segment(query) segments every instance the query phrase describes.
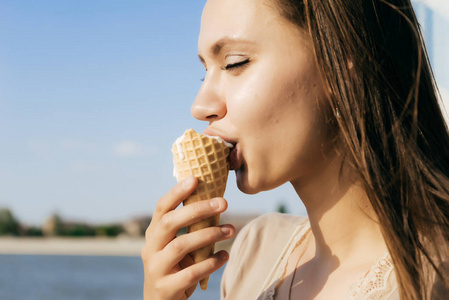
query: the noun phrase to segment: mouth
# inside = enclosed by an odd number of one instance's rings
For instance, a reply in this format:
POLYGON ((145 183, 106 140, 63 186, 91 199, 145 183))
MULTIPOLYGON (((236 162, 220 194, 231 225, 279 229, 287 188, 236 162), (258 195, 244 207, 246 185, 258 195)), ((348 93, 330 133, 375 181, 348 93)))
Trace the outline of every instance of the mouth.
POLYGON ((234 147, 230 150, 229 159, 228 157, 230 168, 230 170, 237 170, 240 168, 241 164, 241 160, 239 154, 239 149, 238 144, 234 144, 234 147))
POLYGON ((240 149, 239 144, 239 143, 234 140, 223 135, 209 128, 204 131, 204 134, 211 136, 215 136, 219 137, 224 141, 232 145, 232 147, 230 151, 228 159, 230 168, 230 170, 239 170, 242 164, 242 161, 239 149, 240 149))

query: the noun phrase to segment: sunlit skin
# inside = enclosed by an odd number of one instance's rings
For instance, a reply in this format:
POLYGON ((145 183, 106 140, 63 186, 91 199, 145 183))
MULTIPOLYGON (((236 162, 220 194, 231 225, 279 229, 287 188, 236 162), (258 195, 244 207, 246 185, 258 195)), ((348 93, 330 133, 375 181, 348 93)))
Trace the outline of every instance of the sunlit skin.
MULTIPOLYGON (((252 194, 271 189, 287 182, 291 183, 306 207, 312 230, 309 242, 298 247, 289 258, 286 279, 279 282, 276 291, 276 299, 288 299, 290 285, 292 299, 342 299, 352 283, 364 275, 377 258, 385 253, 386 246, 365 192, 355 174, 341 156, 344 150, 333 143, 335 130, 324 116, 333 117, 328 104, 329 90, 321 78, 314 56, 313 44, 307 34, 285 20, 270 6, 262 0, 208 0, 203 12, 198 46, 200 59, 206 70, 204 81, 191 109, 192 116, 209 123, 205 133, 219 136, 235 145, 231 153, 230 163, 237 175, 237 185, 243 192, 252 194), (305 254, 298 260, 303 250, 305 254), (295 274, 295 282, 290 281, 295 274)), ((201 262, 193 265, 188 253, 205 245, 234 237, 236 231, 232 225, 223 225, 176 237, 176 231, 198 220, 224 212, 228 208, 225 199, 217 198, 177 208, 197 186, 197 179, 192 178, 176 186, 159 200, 146 234, 146 243, 142 250, 145 277, 144 300, 184 300, 193 293, 198 282, 224 265, 229 257, 222 251, 201 262)))
POLYGON ((312 46, 306 35, 288 24, 278 16, 256 1, 243 1, 246 3, 233 3, 233 1, 208 1, 203 13, 202 24, 199 40, 199 56, 207 72, 200 90, 191 111, 193 116, 201 120, 209 121, 210 125, 205 133, 218 135, 236 144, 236 159, 231 159, 231 166, 236 169, 238 187, 244 192, 250 194, 272 189, 288 181, 303 180, 312 173, 323 167, 322 163, 326 153, 324 122, 319 106, 326 102, 326 92, 315 65, 312 46))
MULTIPOLYGON (((290 257, 288 269, 289 276, 296 272, 292 293, 295 299, 335 299, 344 297, 351 284, 363 276, 376 259, 386 253, 386 247, 375 216, 363 188, 359 183, 355 174, 341 156, 342 150, 331 144, 333 131, 325 117, 329 92, 319 73, 314 55, 312 42, 308 34, 282 18, 267 2, 251 0, 209 0, 204 8, 199 43, 199 57, 206 70, 206 76, 191 110, 193 117, 210 123, 205 133, 219 136, 236 145, 231 156, 231 165, 235 170, 239 189, 250 194, 272 189, 286 182, 291 183, 306 207, 312 228, 312 233, 309 244, 300 246, 290 257), (299 255, 304 251, 304 255, 295 270, 299 255)), ((287 299, 291 282, 287 279, 279 283, 276 294, 278 299, 287 299)))

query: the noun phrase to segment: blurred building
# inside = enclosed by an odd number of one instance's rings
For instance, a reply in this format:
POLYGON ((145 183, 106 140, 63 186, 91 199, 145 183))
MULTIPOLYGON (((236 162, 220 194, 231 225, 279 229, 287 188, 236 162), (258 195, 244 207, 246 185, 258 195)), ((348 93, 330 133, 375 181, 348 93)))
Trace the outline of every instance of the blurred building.
POLYGON ((145 232, 151 221, 152 217, 150 216, 140 216, 142 217, 138 217, 134 218, 123 224, 123 228, 124 234, 125 234, 132 237, 140 237, 145 235, 145 232))
POLYGON ((447 29, 449 26, 449 1, 445 0, 412 0, 418 20, 421 26, 430 60, 432 65, 437 84, 441 94, 441 100, 447 123, 449 124, 449 60, 447 54, 449 51, 449 33, 447 29))
POLYGON ((62 224, 62 220, 57 214, 53 214, 47 218, 42 227, 42 232, 44 236, 49 236, 49 237, 58 235, 58 231, 59 231, 62 224))
POLYGON ((434 59, 433 56, 433 49, 434 45, 433 40, 433 22, 434 14, 432 9, 428 5, 424 3, 426 1, 414 0, 414 6, 416 14, 422 29, 422 31, 426 45, 429 58, 432 64, 434 59))

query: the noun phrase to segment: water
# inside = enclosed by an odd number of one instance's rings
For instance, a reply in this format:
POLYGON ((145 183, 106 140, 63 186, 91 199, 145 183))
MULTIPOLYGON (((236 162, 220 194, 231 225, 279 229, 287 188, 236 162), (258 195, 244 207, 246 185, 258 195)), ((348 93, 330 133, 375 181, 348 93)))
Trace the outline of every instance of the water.
MULTIPOLYGON (((143 272, 140 257, 112 257, 90 256, 61 256, 27 255, 0 255, 0 300, 142 300, 143 272)), ((190 300, 210 300, 219 299, 219 286, 223 268, 222 268, 210 277, 208 291, 200 291, 199 286, 190 300)))

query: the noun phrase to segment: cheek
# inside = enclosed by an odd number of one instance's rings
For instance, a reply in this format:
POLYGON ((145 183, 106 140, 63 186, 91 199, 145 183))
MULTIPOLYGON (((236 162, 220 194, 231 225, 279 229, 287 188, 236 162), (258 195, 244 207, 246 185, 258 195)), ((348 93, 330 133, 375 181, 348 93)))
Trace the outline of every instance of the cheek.
POLYGON ((274 70, 271 66, 274 64, 264 65, 261 63, 244 77, 231 80, 228 83, 230 88, 225 89, 231 91, 226 95, 228 112, 233 114, 231 116, 237 124, 241 122, 247 125, 250 123, 258 123, 258 125, 273 125, 282 115, 282 108, 286 105, 294 105, 297 96, 295 92, 300 87, 297 83, 296 76, 279 68, 274 70))
POLYGON ((296 169, 307 170, 306 161, 311 159, 316 161, 317 153, 322 139, 321 135, 322 125, 320 113, 317 103, 324 100, 321 86, 315 77, 307 74, 314 74, 314 70, 306 68, 299 69, 289 69, 288 65, 276 70, 257 70, 250 75, 235 81, 231 86, 227 99, 228 118, 241 142, 244 158, 248 168, 245 172, 246 187, 263 190, 273 188, 293 178, 296 169))
POLYGON ((297 139, 303 131, 307 132, 313 124, 316 117, 317 103, 322 97, 316 78, 307 74, 314 74, 313 69, 307 68, 292 68, 288 66, 279 66, 278 69, 266 68, 262 66, 243 78, 239 78, 228 82, 230 92, 226 96, 227 101, 228 117, 232 125, 242 139, 258 146, 263 147, 271 146, 269 141, 275 141, 279 147, 288 147, 285 143, 285 139, 297 139))
POLYGON ((227 101, 228 118, 235 129, 242 133, 250 129, 259 128, 263 125, 265 126, 272 123, 274 114, 273 110, 276 106, 278 96, 275 92, 275 87, 273 83, 273 79, 268 76, 259 75, 267 73, 262 70, 260 74, 257 70, 247 76, 233 80, 228 82, 229 86, 226 90, 230 91, 225 97, 227 101))

